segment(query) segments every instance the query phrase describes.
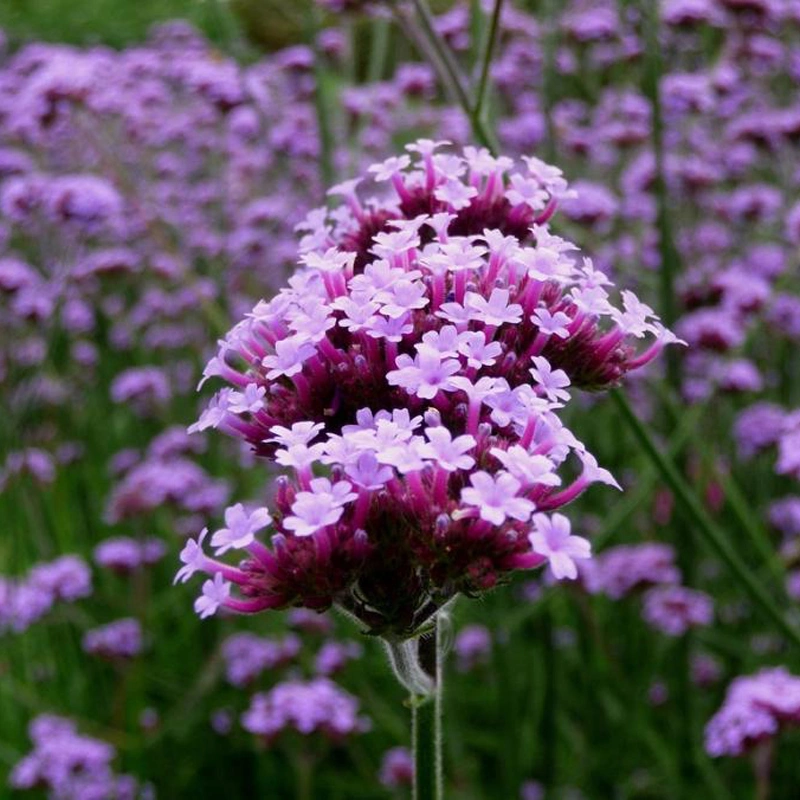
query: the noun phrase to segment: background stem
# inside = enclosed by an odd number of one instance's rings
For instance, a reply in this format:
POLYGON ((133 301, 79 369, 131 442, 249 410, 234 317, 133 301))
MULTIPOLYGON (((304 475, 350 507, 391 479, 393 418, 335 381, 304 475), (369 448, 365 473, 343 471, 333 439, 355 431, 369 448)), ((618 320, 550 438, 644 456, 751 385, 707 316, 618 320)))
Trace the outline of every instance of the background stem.
POLYGON ((484 120, 485 105, 489 82, 489 74, 499 30, 499 22, 501 17, 504 0, 495 0, 494 6, 490 23, 489 34, 483 54, 478 87, 473 109, 472 116, 480 120, 484 120))
POLYGON ((728 536, 718 527, 671 460, 663 455, 647 429, 635 414, 623 393, 616 389, 609 392, 621 413, 622 417, 660 473, 694 524, 693 530, 697 531, 721 559, 732 574, 743 586, 751 598, 792 643, 800 648, 800 633, 787 619, 767 591, 735 551, 728 536))

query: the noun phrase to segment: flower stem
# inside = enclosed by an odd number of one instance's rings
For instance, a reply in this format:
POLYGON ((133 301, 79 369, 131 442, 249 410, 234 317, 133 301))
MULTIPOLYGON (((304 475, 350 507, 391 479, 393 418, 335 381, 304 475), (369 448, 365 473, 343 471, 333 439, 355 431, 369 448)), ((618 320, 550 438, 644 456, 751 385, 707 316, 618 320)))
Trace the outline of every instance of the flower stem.
POLYGON ((433 697, 421 698, 413 698, 412 713, 412 735, 415 773, 413 796, 414 800, 437 800, 443 797, 441 783, 441 765, 438 750, 441 740, 438 691, 433 697))
POLYGON ((470 122, 476 141, 490 150, 493 154, 497 154, 499 147, 495 136, 483 119, 473 113, 473 106, 465 87, 465 82, 455 58, 447 45, 436 32, 433 16, 425 0, 412 0, 418 25, 408 18, 399 2, 395 0, 391 3, 397 21, 435 70, 446 92, 462 109, 470 122))
POLYGON ((419 664, 428 671, 434 685, 431 693, 427 695, 411 695, 410 702, 412 710, 412 740, 415 770, 413 800, 442 800, 444 796, 443 789, 442 751, 442 717, 441 708, 442 686, 442 673, 439 624, 438 620, 434 632, 419 639, 419 664))
POLYGON ((320 27, 319 15, 318 10, 312 7, 308 12, 307 33, 314 56, 314 64, 313 68, 315 84, 314 95, 314 100, 320 148, 319 157, 320 175, 324 192, 335 180, 333 157, 334 143, 331 121, 332 116, 327 74, 323 61, 324 55, 321 51, 317 39, 320 27))
POLYGON ((484 117, 486 98, 488 91, 490 69, 499 30, 499 22, 501 17, 504 0, 495 0, 490 25, 488 37, 483 53, 478 88, 471 116, 483 121, 484 117))
MULTIPOLYGON (((654 188, 657 211, 657 226, 659 233, 660 267, 659 271, 660 285, 660 313, 665 325, 672 329, 677 317, 677 309, 675 287, 675 278, 680 266, 680 259, 671 223, 670 206, 665 175, 665 165, 663 135, 664 126, 661 103, 660 88, 663 66, 659 38, 659 14, 658 5, 647 0, 640 2, 646 47, 643 80, 643 90, 649 101, 651 110, 651 142, 655 163, 654 188)), ((673 348, 666 354, 668 381, 676 389, 680 384, 680 379, 676 352, 673 348)))
POLYGON ((695 526, 693 530, 697 531, 722 560, 733 576, 739 580, 751 598, 775 624, 791 642, 800 647, 800 633, 786 618, 774 600, 733 548, 729 538, 712 519, 696 495, 670 459, 663 454, 645 426, 636 416, 624 394, 617 390, 612 390, 611 395, 625 422, 634 434, 645 452, 653 462, 695 526))
POLYGON ((436 32, 433 16, 425 0, 411 0, 421 27, 431 45, 435 50, 443 65, 450 81, 456 92, 457 98, 462 107, 468 111, 470 105, 469 100, 459 68, 452 53, 436 32))

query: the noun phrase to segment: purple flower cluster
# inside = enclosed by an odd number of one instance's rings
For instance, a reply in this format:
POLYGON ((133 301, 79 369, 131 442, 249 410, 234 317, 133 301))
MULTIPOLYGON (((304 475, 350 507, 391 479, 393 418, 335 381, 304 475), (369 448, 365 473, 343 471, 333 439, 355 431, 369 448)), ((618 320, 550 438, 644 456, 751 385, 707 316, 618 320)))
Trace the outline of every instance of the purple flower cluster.
POLYGON ((114 747, 103 741, 79 734, 75 723, 66 718, 45 714, 37 717, 30 723, 29 734, 34 746, 33 750, 14 766, 9 777, 9 785, 16 790, 45 789, 52 800, 102 800, 112 797, 116 800, 141 800, 153 796, 149 787, 140 785, 132 776, 114 774, 112 763, 116 755, 114 747))
POLYGON ((490 631, 483 625, 474 624, 466 626, 460 630, 455 639, 454 646, 458 669, 463 672, 471 671, 480 665, 486 664, 491 653, 492 645, 492 639, 490 631))
POLYGON ((101 567, 123 575, 132 573, 143 567, 152 566, 163 558, 166 552, 166 544, 160 539, 153 537, 148 537, 140 541, 129 537, 119 536, 107 538, 95 547, 93 555, 96 564, 101 567))
POLYGON ((27 448, 22 451, 17 451, 9 453, 3 466, 1 475, 3 484, 13 476, 25 473, 31 476, 38 482, 42 484, 51 484, 55 477, 55 466, 51 457, 48 453, 38 448, 27 448))
POLYGON ((306 682, 295 680, 279 683, 268 692, 254 695, 250 707, 242 716, 242 726, 269 744, 285 731, 294 730, 305 736, 317 733, 336 743, 371 728, 368 718, 359 715, 359 704, 357 699, 340 688, 327 678, 319 677, 306 682))
POLYGON ((675 637, 683 635, 690 628, 710 625, 713 620, 714 607, 712 598, 704 592, 681 586, 661 586, 650 589, 644 596, 642 616, 649 625, 667 635, 675 637))
POLYGON ((141 625, 138 620, 131 618, 125 618, 88 631, 84 635, 82 643, 83 650, 89 654, 99 656, 108 660, 129 659, 139 655, 143 647, 143 639, 141 625))
POLYGON ((735 679, 729 687, 723 705, 705 727, 705 748, 711 756, 741 756, 762 740, 774 738, 783 728, 800 723, 800 679, 781 667, 763 669, 757 673, 735 679))
POLYGON ((301 649, 301 639, 294 635, 288 635, 279 640, 262 637, 246 632, 230 635, 224 642, 222 649, 226 678, 232 686, 241 687, 253 682, 264 671, 286 666, 296 659, 301 649))
POLYGON ((414 763, 411 751, 405 747, 394 747, 384 753, 378 777, 381 784, 388 789, 396 789, 412 785, 414 774, 414 763))
POLYGON ((32 567, 26 576, 19 578, 0 577, 0 634, 9 629, 16 632, 22 632, 47 614, 58 602, 71 603, 92 594, 91 570, 81 558, 73 555, 64 555, 50 562, 39 563, 32 567))
POLYGON ((675 563, 675 552, 671 546, 663 543, 652 542, 638 545, 622 545, 608 549, 598 554, 590 561, 583 563, 581 567, 581 580, 588 591, 594 594, 601 593, 615 600, 620 599, 634 592, 653 586, 678 584, 681 579, 681 574, 675 563))
POLYGON ((323 676, 332 676, 344 669, 349 661, 358 659, 362 656, 363 648, 358 642, 329 640, 321 646, 315 657, 314 664, 314 673, 323 676))
POLYGON ((653 359, 674 338, 632 293, 623 291, 621 311, 611 301, 608 278, 546 226, 559 201, 570 193, 560 171, 530 157, 519 172, 511 160, 466 147, 462 155, 439 151, 442 144, 420 139, 405 154, 369 167, 375 186, 384 195, 363 199, 355 179, 330 190, 345 202, 333 212, 314 211, 302 226, 301 268, 271 302, 262 302, 226 336, 203 378, 221 377, 231 385, 217 393, 193 430, 218 429, 248 442, 255 451, 294 471, 294 479, 280 478, 272 511, 233 506, 209 542, 218 556, 233 548, 248 554, 236 569, 204 555, 205 532, 184 549, 180 580, 200 570, 211 574, 195 607, 203 617, 223 607, 246 613, 290 605, 323 609, 337 602, 372 630, 408 635, 456 593, 477 594, 495 585, 508 571, 549 563, 555 577, 576 577, 575 560, 589 558, 589 543, 571 534, 568 518, 551 512, 571 501, 593 482, 616 483, 555 414, 570 398, 569 388, 604 389, 653 359), (580 465, 578 477, 565 486, 558 469, 568 461, 580 465), (271 549, 255 536, 271 527, 271 549), (314 477, 315 464, 327 467, 329 477, 314 477))
MULTIPOLYGON (((678 0, 661 4, 660 45, 667 68, 659 86, 665 127, 662 164, 680 266, 677 333, 691 344, 681 375, 685 398, 697 402, 718 393, 756 393, 769 386, 775 375, 752 345, 767 338, 796 343, 800 328, 797 275, 790 268, 800 233, 800 209, 796 200, 798 177, 796 165, 800 111, 795 97, 782 91, 780 75, 798 75, 796 48, 798 14, 792 3, 724 3, 678 0)), ((500 49, 491 69, 499 100, 492 114, 503 149, 510 153, 529 152, 548 140, 556 149, 558 163, 582 179, 574 184, 581 195, 562 204, 576 243, 593 247, 599 269, 647 283, 647 272, 659 265, 657 204, 654 190, 657 162, 653 150, 650 100, 630 81, 621 84, 620 74, 641 75, 646 47, 639 10, 622 11, 613 3, 590 3, 574 0, 561 4, 544 26, 520 10, 506 8, 500 21, 500 49), (545 104, 553 86, 581 86, 580 92, 560 91, 545 104)), ((471 14, 461 5, 439 18, 439 31, 456 51, 469 52, 471 14)))
POLYGON ((229 487, 225 481, 212 479, 198 463, 183 456, 156 457, 149 455, 126 470, 110 494, 106 510, 106 521, 112 524, 143 515, 161 507, 170 506, 190 515, 215 513, 225 502, 229 494, 229 487))

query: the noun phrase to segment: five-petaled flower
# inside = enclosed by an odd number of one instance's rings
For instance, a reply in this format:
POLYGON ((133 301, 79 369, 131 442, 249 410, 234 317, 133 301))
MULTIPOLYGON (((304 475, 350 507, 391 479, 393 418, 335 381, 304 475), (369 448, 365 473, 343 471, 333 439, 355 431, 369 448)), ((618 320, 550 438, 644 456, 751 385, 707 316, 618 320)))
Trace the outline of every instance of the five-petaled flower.
POLYGON ((533 551, 547 558, 553 576, 557 579, 575 579, 578 574, 575 561, 591 558, 591 546, 589 541, 584 538, 572 535, 570 520, 562 514, 558 513, 549 516, 538 513, 533 516, 534 527, 529 536, 533 551))

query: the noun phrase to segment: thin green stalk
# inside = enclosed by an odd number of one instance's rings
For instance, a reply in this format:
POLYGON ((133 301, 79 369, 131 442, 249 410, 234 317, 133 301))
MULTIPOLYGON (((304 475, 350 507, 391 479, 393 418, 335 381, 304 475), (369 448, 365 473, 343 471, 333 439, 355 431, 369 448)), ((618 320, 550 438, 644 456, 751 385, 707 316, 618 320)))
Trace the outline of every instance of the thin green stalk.
MULTIPOLYGON (((671 220, 670 206, 665 175, 665 164, 663 138, 663 119, 660 94, 660 85, 663 68, 659 37, 659 5, 649 0, 641 0, 640 4, 645 38, 645 59, 643 81, 643 90, 649 101, 651 110, 651 141, 655 162, 654 190, 657 206, 657 225, 660 243, 660 314, 666 326, 672 328, 677 318, 677 306, 675 288, 675 281, 680 265, 679 254, 675 243, 671 220)), ((677 352, 673 350, 666 354, 669 385, 675 387, 679 385, 680 379, 677 358, 677 352)))
POLYGON ((463 78, 457 63, 450 50, 435 30, 435 23, 431 12, 425 0, 412 0, 420 25, 431 45, 436 51, 448 75, 450 82, 455 90, 460 104, 468 112, 470 105, 463 78))
POLYGON ((558 0, 544 0, 542 28, 543 34, 543 44, 542 104, 546 127, 546 136, 545 155, 551 161, 556 161, 556 137, 553 119, 553 108, 557 100, 556 91, 557 72, 555 66, 558 25, 556 20, 559 9, 558 0))
POLYGON ((800 647, 800 633, 786 618, 776 603, 733 548, 728 537, 713 520, 672 461, 663 454, 644 425, 635 414, 625 396, 618 390, 612 390, 610 394, 621 413, 623 419, 636 437, 645 452, 653 462, 689 517, 696 524, 693 528, 716 553, 736 579, 740 581, 751 598, 792 643, 800 647))
POLYGON ((473 117, 480 120, 484 120, 485 106, 488 90, 490 69, 498 36, 499 26, 504 0, 495 0, 491 18, 488 36, 482 57, 481 69, 476 97, 472 112, 473 117))
POLYGON ((371 35, 370 52, 366 75, 366 82, 370 84, 378 82, 383 78, 386 62, 391 29, 389 20, 379 19, 372 24, 371 35))
POLYGON ((554 639, 555 633, 554 627, 552 602, 543 617, 543 638, 545 673, 545 690, 542 729, 542 773, 547 797, 553 797, 557 773, 557 743, 558 733, 556 723, 559 709, 558 696, 558 655, 554 639))
MULTIPOLYGON (((785 571, 777 552, 773 546, 767 533, 757 516, 753 512, 742 490, 732 473, 727 473, 716 464, 712 453, 702 450, 700 456, 703 464, 710 469, 721 485, 728 507, 733 514, 739 526, 747 532, 752 542, 770 573, 770 579, 782 585, 785 580, 785 571)), ((661 398, 671 418, 671 425, 679 424, 687 415, 678 405, 675 398, 664 392, 661 398)))
POLYGON ((334 143, 331 122, 332 115, 327 90, 327 77, 323 62, 323 55, 318 45, 317 36, 319 29, 318 11, 313 7, 308 14, 308 37, 314 53, 314 77, 315 81, 314 100, 320 146, 320 155, 319 160, 321 177, 324 191, 335 182, 334 166, 333 161, 334 143))
POLYGON ((407 33, 413 36, 413 40, 435 69, 442 83, 454 101, 459 104, 469 120, 476 140, 496 155, 499 146, 494 134, 482 119, 474 116, 472 103, 468 95, 460 68, 448 47, 435 30, 434 20, 425 0, 412 0, 419 26, 415 26, 404 14, 398 2, 393 2, 392 6, 396 17, 407 33))
MULTIPOLYGON (((649 469, 639 475, 637 486, 630 492, 626 492, 623 500, 615 505, 615 510, 611 512, 601 531, 596 535, 592 537, 593 549, 600 550, 607 545, 615 533, 630 516, 642 507, 643 502, 650 496, 658 479, 658 472, 650 465, 649 469)), ((670 459, 677 457, 686 446, 691 437, 696 435, 697 424, 706 408, 698 405, 685 414, 682 419, 676 422, 677 428, 667 444, 667 454, 670 459)))
POLYGON ((400 3, 392 2, 392 6, 396 21, 417 50, 429 63, 433 67, 450 102, 462 105, 459 95, 458 88, 454 85, 437 49, 430 41, 428 37, 414 19, 410 17, 400 3))

